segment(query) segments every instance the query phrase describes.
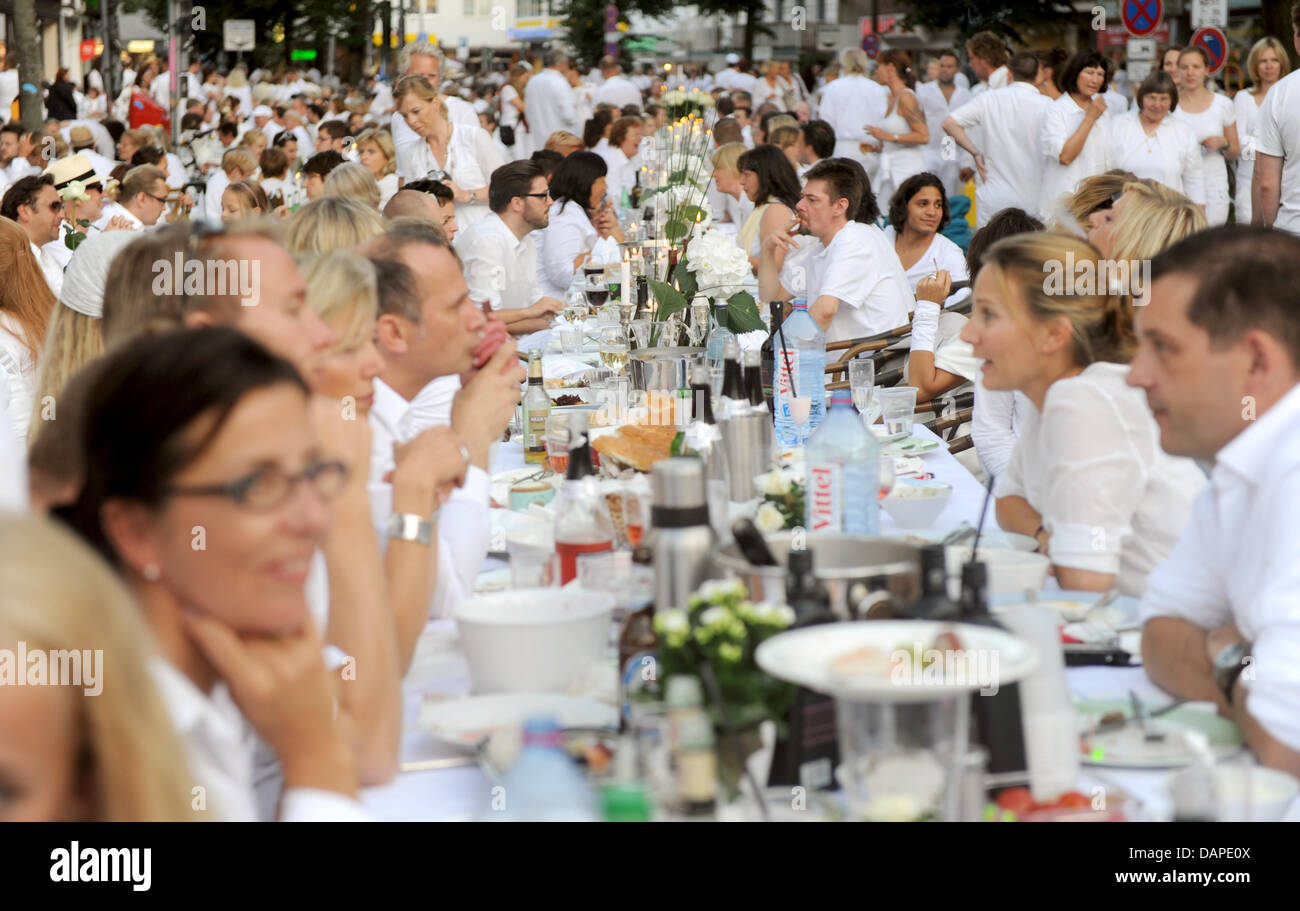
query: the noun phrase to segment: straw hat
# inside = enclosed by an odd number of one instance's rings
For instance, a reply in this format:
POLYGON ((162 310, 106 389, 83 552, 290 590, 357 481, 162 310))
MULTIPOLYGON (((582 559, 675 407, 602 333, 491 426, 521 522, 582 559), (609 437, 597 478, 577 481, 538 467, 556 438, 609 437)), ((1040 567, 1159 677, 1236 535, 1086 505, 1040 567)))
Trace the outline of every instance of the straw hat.
MULTIPOLYGON (((65 188, 73 181, 80 181, 83 185, 98 184, 102 191, 104 182, 100 175, 96 173, 90 160, 87 156, 81 153, 77 153, 54 161, 42 172, 53 177, 56 189, 61 190, 65 188)), ((73 135, 76 135, 74 127, 73 135)))

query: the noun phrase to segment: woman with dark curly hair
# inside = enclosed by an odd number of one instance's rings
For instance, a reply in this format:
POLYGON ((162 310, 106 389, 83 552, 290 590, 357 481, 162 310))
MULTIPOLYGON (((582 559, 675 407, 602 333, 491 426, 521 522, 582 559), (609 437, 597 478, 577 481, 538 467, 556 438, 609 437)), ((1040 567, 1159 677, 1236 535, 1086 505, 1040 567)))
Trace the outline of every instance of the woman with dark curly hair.
POLYGON ((940 270, 947 270, 953 282, 966 281, 967 277, 963 254, 960 247, 941 233, 951 219, 948 200, 945 195, 942 180, 933 173, 923 172, 907 178, 893 195, 889 209, 889 225, 885 231, 906 273, 911 288, 915 292, 918 282, 924 277, 940 270))

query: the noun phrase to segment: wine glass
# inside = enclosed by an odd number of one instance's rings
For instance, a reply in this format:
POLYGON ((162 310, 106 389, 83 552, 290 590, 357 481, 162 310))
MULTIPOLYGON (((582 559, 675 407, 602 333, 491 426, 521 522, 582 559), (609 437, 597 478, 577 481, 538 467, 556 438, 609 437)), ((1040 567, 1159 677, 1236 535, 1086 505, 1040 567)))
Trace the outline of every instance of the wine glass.
POLYGON ((798 396, 792 395, 787 399, 789 407, 791 419, 796 427, 797 445, 801 446, 806 442, 808 426, 813 398, 809 396, 798 396))
POLYGON ((584 292, 575 288, 568 293, 564 310, 564 319, 572 325, 580 325, 584 323, 588 315, 588 308, 584 292))
POLYGON ((584 289, 588 305, 593 309, 598 309, 605 304, 609 296, 609 287, 600 281, 599 276, 589 280, 584 289))
POLYGON ((860 414, 865 414, 869 405, 875 376, 875 364, 873 360, 861 358, 857 358, 849 362, 849 378, 854 404, 860 414))
POLYGON ((626 332, 622 326, 611 326, 601 330, 599 351, 602 364, 609 369, 616 375, 621 375, 625 372, 628 358, 628 346, 626 332))

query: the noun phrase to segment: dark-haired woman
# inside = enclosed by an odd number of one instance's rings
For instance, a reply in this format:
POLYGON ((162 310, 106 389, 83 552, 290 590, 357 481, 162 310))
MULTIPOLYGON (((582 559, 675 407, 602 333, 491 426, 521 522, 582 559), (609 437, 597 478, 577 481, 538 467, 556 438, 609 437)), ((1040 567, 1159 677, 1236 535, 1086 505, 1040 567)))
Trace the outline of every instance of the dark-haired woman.
POLYGON ((589 151, 579 151, 567 156, 555 170, 550 187, 552 199, 547 227, 538 234, 538 278, 544 296, 564 300, 575 273, 588 258, 598 238, 611 237, 621 243, 625 238, 607 198, 607 164, 600 155, 589 151))
POLYGON ((953 282, 967 281, 965 257, 960 248, 941 233, 950 221, 951 215, 941 179, 933 173, 923 172, 907 178, 894 193, 889 205, 889 223, 884 233, 896 250, 913 292, 921 279, 940 270, 947 270, 953 282))
POLYGON ((1044 112, 1040 132, 1043 153, 1047 158, 1043 176, 1042 210, 1055 217, 1062 205, 1061 197, 1073 193, 1078 183, 1085 178, 1105 171, 1109 141, 1109 113, 1103 96, 1109 81, 1109 61, 1096 50, 1085 50, 1072 55, 1061 74, 1060 85, 1064 92, 1044 112))
POLYGON ((909 55, 905 51, 892 50, 881 53, 873 78, 890 91, 890 100, 885 119, 878 125, 867 125, 866 130, 883 145, 877 198, 883 202, 891 199, 895 190, 909 177, 925 170, 925 147, 929 141, 929 131, 922 108, 913 91, 916 82, 909 55))
POLYGON ((1054 564, 1061 588, 1103 592, 1115 585, 1125 595, 1141 595, 1147 574, 1170 553, 1205 477, 1191 460, 1168 456, 1161 447, 1159 429, 1141 390, 1126 384, 1127 362, 1135 344, 1132 309, 1121 296, 1100 294, 1090 280, 1066 274, 1063 293, 1051 293, 1043 281, 1048 263, 1098 261, 1101 253, 1088 244, 1061 232, 1010 237, 988 248, 976 281, 973 313, 961 335, 984 362, 980 370, 987 388, 1022 391, 1033 407, 1007 469, 996 481, 997 521, 1003 530, 1035 536, 1054 564))
POLYGON ((795 210, 800 198, 801 190, 798 175, 782 151, 774 145, 762 145, 741 154, 738 164, 742 189, 754 207, 739 230, 738 243, 750 259, 751 267, 757 272, 760 262, 763 241, 774 232, 789 229, 796 219, 795 210))

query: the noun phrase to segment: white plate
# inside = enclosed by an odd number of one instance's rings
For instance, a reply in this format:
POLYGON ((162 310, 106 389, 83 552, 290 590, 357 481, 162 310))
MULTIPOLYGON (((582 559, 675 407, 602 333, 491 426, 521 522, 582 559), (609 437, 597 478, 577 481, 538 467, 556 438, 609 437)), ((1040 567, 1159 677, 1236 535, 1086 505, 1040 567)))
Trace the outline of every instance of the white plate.
MULTIPOLYGON (((1195 761, 1195 755, 1182 735, 1197 729, 1206 735, 1216 762, 1240 753, 1242 748, 1240 736, 1232 722, 1218 716, 1213 703, 1189 703, 1150 721, 1152 729, 1166 735, 1164 741, 1146 742, 1140 723, 1132 722, 1120 728, 1094 735, 1086 741, 1087 750, 1080 756, 1083 764, 1092 766, 1143 769, 1163 769, 1184 767, 1195 761)), ((1085 737, 1088 718, 1096 719, 1104 710, 1118 710, 1130 715, 1132 710, 1124 700, 1076 702, 1085 737)))
POLYGON ((1037 667, 1037 655, 1029 644, 1005 631, 991 627, 923 621, 860 621, 823 625, 781 633, 762 643, 755 654, 758 665, 771 676, 837 697, 878 702, 920 702, 973 691, 993 683, 999 686, 1020 680, 1037 667), (938 633, 947 630, 955 633, 966 651, 975 651, 975 661, 954 661, 954 675, 936 681, 918 670, 914 675, 902 674, 898 680, 890 670, 890 657, 897 652, 910 650, 915 642, 928 650, 938 633), (846 674, 836 671, 832 663, 839 657, 869 647, 879 652, 883 662, 878 672, 846 674))
POLYGON ((422 705, 418 725, 442 742, 465 748, 472 748, 497 731, 519 725, 528 715, 552 715, 562 728, 581 727, 618 728, 618 712, 616 707, 590 699, 560 694, 532 693, 500 693, 442 702, 426 702, 422 705))
MULTIPOLYGON (((492 476, 490 483, 490 492, 492 500, 505 508, 509 509, 509 493, 512 486, 523 479, 528 478, 543 471, 543 467, 539 465, 528 465, 522 468, 500 472, 492 476)), ((549 483, 557 487, 563 478, 556 473, 544 474, 535 480, 540 483, 549 483)))
MULTIPOLYGON (((1042 607, 1054 609, 1064 624, 1081 622, 1091 606, 1099 600, 1103 593, 1082 591, 1063 590, 1042 593, 1042 597, 1036 598, 1036 603, 1042 607)), ((1128 596, 1120 596, 1110 604, 1102 608, 1089 618, 1088 623, 1098 623, 1116 629, 1134 626, 1138 623, 1138 599, 1128 596)), ((1022 603, 1025 599, 1019 594, 1002 596, 992 599, 995 605, 1022 603)))

